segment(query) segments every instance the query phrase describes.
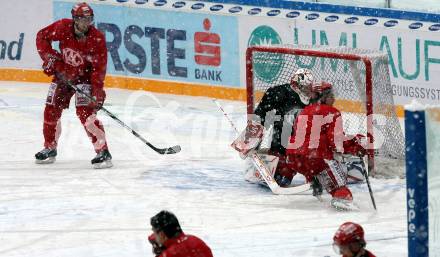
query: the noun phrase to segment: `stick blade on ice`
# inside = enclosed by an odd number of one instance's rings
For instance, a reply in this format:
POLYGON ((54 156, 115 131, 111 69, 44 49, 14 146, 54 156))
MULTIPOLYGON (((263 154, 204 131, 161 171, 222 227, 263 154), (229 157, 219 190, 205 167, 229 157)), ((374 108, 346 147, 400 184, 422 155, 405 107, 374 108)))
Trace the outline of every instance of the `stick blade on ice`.
POLYGON ((181 150, 180 144, 175 146, 163 149, 162 148, 160 152, 159 150, 159 153, 164 154, 175 154, 180 152, 181 150))

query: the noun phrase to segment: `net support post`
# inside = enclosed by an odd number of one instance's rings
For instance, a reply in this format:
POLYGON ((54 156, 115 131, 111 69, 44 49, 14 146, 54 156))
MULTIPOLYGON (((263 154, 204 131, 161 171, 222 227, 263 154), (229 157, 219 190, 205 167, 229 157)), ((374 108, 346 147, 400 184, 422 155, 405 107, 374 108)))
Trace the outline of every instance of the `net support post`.
POLYGON ((362 58, 363 63, 364 62, 366 70, 365 84, 366 86, 365 93, 366 99, 365 99, 367 123, 368 153, 368 166, 369 176, 375 176, 374 161, 374 148, 373 115, 373 94, 372 71, 372 64, 370 60, 366 58, 362 58))
POLYGON ((246 80, 247 100, 247 109, 248 119, 251 114, 253 114, 254 110, 254 105, 253 84, 253 75, 252 60, 252 56, 254 49, 253 47, 247 49, 246 54, 246 80))

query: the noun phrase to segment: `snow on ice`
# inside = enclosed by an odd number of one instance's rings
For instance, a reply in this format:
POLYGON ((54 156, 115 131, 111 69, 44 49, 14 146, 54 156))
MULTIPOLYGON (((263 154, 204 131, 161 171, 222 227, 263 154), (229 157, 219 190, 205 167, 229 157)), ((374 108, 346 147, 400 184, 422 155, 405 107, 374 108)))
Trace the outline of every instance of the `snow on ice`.
MULTIPOLYGON (((17 257, 130 256, 153 256, 147 238, 151 231, 148 219, 162 209, 173 211, 179 219, 185 232, 199 236, 212 248, 214 256, 229 257, 251 256, 256 257, 287 256, 337 256, 332 249, 332 237, 338 226, 346 221, 358 222, 365 228, 367 247, 379 256, 407 256, 406 209, 405 180, 400 178, 388 179, 371 179, 379 211, 374 212, 366 184, 351 186, 355 200, 362 207, 360 212, 338 212, 328 207, 329 195, 323 195, 327 202, 321 203, 311 196, 311 191, 295 196, 275 196, 268 189, 245 182, 242 175, 245 164, 229 146, 236 135, 210 98, 166 95, 116 89, 108 89, 106 107, 158 147, 164 147, 180 144, 183 150, 177 155, 161 156, 151 150, 108 117, 101 113, 115 167, 105 170, 94 170, 89 163, 95 153, 75 113, 73 104, 64 114, 56 164, 44 166, 34 164, 34 154, 42 148, 42 120, 47 84, 6 82, 0 82, 0 256, 17 257)), ((241 129, 245 124, 245 106, 244 102, 220 101, 241 129)), ((389 165, 382 168, 393 170, 395 166, 389 165)))

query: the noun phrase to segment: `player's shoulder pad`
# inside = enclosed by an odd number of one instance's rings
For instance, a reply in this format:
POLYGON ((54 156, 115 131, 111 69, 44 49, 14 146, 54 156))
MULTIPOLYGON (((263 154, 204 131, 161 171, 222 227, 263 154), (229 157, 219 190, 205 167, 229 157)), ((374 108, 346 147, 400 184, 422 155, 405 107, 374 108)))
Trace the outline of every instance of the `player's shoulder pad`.
POLYGON ((61 19, 55 22, 56 25, 59 26, 66 28, 66 30, 71 28, 72 26, 73 28, 73 20, 68 18, 65 18, 61 19))
POLYGON ((267 93, 274 94, 278 94, 285 95, 289 89, 290 86, 287 84, 282 84, 280 85, 276 85, 267 89, 266 92, 267 93))
POLYGON ((94 33, 92 34, 96 37, 94 38, 104 39, 105 37, 103 32, 99 30, 94 26, 90 26, 89 30, 90 30, 91 33, 94 33))

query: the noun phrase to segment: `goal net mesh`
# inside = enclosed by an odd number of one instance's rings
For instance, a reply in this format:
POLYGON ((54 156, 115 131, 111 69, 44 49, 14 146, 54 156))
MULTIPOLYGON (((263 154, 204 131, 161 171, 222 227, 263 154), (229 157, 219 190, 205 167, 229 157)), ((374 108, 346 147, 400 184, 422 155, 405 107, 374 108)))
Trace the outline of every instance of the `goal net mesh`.
POLYGON ((326 81, 333 85, 336 99, 335 107, 339 109, 343 116, 344 131, 348 134, 367 134, 367 105, 371 100, 372 108, 372 132, 374 140, 375 153, 380 156, 400 159, 404 159, 404 143, 403 134, 394 104, 388 68, 388 59, 385 53, 370 50, 341 47, 315 46, 280 45, 267 47, 253 47, 248 49, 247 62, 251 77, 247 77, 248 113, 253 113, 265 91, 270 87, 277 85, 289 83, 295 71, 300 68, 311 69, 315 82, 326 81), (367 76, 368 71, 365 60, 371 63, 371 76, 367 76), (366 90, 370 80, 372 91, 366 90))

